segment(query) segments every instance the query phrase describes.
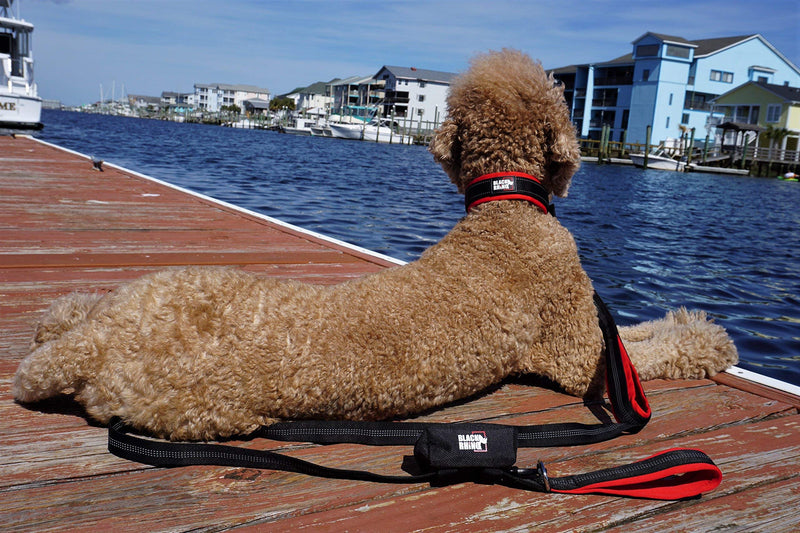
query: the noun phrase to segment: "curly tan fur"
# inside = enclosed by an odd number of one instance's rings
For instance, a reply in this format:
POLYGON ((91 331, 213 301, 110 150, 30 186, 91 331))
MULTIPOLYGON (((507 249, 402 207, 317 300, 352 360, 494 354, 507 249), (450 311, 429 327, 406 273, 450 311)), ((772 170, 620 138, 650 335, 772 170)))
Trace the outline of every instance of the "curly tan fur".
MULTIPOLYGON (((602 389, 602 341, 589 278, 581 268, 574 239, 557 220, 524 202, 502 201, 483 204, 458 223, 450 233, 415 262, 331 287, 265 279, 234 269, 192 268, 169 270, 145 276, 101 297, 76 295, 57 301, 41 322, 32 353, 21 362, 12 388, 18 401, 34 401, 72 390, 91 416, 104 423, 118 415, 134 427, 171 439, 206 439, 245 433, 280 419, 307 418, 376 419, 408 415, 469 396, 513 374, 534 373, 548 377, 575 396, 598 394, 602 389)), ((560 89, 538 64, 519 52, 506 50, 477 57, 471 68, 454 83, 448 100, 449 116, 430 149, 462 193, 469 180, 494 171, 519 171, 538 176, 551 193, 564 196, 579 162, 579 149, 560 89)), ((678 325, 653 323, 629 331, 634 349, 630 351, 636 365, 646 363, 647 376, 697 376, 723 368, 735 359, 735 350, 722 329, 693 314, 678 325), (686 333, 717 338, 685 344, 686 333), (708 351, 698 366, 692 351, 701 345, 708 351)))

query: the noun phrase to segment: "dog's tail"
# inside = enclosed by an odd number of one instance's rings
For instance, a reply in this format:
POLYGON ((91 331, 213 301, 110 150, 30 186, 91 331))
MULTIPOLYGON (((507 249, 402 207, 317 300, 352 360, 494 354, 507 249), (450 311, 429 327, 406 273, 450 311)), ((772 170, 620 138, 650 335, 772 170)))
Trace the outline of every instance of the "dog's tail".
POLYGON ((633 326, 619 328, 620 335, 641 380, 662 379, 698 379, 713 376, 738 362, 738 355, 735 345, 723 327, 708 319, 703 311, 689 311, 682 308, 669 313, 662 319, 646 322, 633 326))
POLYGON ((66 392, 74 392, 80 389, 82 385, 96 370, 99 356, 96 344, 88 339, 82 333, 80 326, 65 333, 58 338, 41 345, 29 354, 20 364, 15 374, 12 390, 14 398, 21 402, 35 402, 66 392))

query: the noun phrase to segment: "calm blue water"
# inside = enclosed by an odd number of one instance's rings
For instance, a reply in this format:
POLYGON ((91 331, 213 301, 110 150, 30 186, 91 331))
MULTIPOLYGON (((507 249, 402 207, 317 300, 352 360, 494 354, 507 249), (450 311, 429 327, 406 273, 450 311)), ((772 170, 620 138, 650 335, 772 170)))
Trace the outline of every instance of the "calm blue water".
MULTIPOLYGON (((585 268, 622 325, 663 316, 666 311, 681 305, 705 310, 731 332, 741 355, 741 366, 800 386, 800 184, 772 179, 666 172, 586 163, 576 175, 568 198, 556 200, 559 219, 576 235, 585 268)), ((52 111, 44 111, 42 139, 394 257, 410 261, 443 236, 463 214, 463 200, 424 147, 383 145, 206 126, 52 111)))

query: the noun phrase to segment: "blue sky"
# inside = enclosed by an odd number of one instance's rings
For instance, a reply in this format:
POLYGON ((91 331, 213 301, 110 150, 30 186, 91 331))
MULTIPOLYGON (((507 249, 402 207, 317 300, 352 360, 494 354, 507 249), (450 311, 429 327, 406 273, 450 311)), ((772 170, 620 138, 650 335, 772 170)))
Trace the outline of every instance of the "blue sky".
POLYGON ((113 85, 119 98, 123 85, 128 94, 160 95, 163 90, 190 92, 194 83, 232 83, 262 86, 277 94, 321 80, 358 75, 374 75, 384 64, 456 72, 464 69, 474 53, 504 47, 518 48, 541 60, 547 68, 612 59, 631 51, 631 41, 648 31, 696 39, 759 33, 796 65, 800 65, 800 3, 796 0, 680 0, 660 1, 570 0, 548 1, 490 0, 368 0, 292 0, 270 1, 242 0, 21 0, 20 15, 35 25, 34 51, 40 95, 72 105, 98 101, 101 83, 107 98, 113 85))

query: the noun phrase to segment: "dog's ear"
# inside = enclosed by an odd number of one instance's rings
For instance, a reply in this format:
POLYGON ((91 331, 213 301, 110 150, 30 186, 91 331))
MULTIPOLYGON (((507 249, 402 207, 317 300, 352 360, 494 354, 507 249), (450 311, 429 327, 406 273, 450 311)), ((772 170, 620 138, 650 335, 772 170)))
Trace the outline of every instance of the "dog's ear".
POLYGON ((433 155, 435 161, 441 165, 450 178, 461 190, 462 186, 459 179, 460 169, 460 143, 458 140, 458 128, 456 123, 448 118, 436 132, 429 146, 429 150, 433 155))
POLYGON ((571 123, 567 122, 568 126, 558 131, 549 131, 549 152, 547 172, 548 176, 548 185, 551 192, 557 196, 562 197, 566 196, 572 177, 580 165, 580 148, 571 123))

